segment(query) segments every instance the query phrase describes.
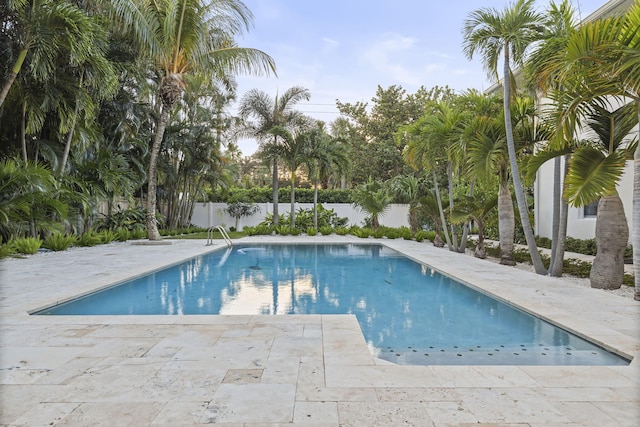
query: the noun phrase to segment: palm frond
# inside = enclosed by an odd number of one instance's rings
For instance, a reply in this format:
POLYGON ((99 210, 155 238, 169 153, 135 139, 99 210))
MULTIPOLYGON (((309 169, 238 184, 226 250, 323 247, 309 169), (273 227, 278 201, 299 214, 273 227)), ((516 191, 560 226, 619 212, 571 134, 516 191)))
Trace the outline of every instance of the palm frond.
POLYGON ((569 171, 566 177, 564 196, 570 205, 577 207, 585 206, 594 201, 599 197, 606 194, 610 194, 615 191, 615 187, 622 174, 625 164, 625 154, 619 151, 606 155, 599 150, 589 147, 582 147, 572 154, 569 171))

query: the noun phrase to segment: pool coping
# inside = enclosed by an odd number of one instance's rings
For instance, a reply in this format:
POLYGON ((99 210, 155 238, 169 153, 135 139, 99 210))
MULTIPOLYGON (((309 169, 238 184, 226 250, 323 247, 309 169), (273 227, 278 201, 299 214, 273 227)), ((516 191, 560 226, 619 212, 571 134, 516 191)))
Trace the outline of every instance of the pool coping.
MULTIPOLYGON (((434 397, 419 397, 427 403, 411 399, 411 408, 405 408, 408 391, 448 389, 455 393, 470 422, 555 422, 583 423, 584 411, 576 411, 569 416, 558 408, 567 406, 566 399, 581 400, 572 406, 588 405, 589 409, 618 422, 640 419, 640 414, 627 411, 619 415, 620 407, 637 408, 640 394, 640 341, 636 327, 640 319, 640 303, 593 289, 586 288, 430 246, 426 244, 401 240, 373 239, 362 240, 348 236, 257 236, 238 240, 243 243, 381 243, 460 281, 611 349, 634 358, 628 367, 558 366, 399 366, 373 358, 367 348, 354 315, 279 316, 167 316, 29 316, 28 311, 48 304, 54 299, 68 298, 125 280, 126 276, 139 275, 218 249, 222 246, 206 247, 203 241, 178 241, 168 246, 139 246, 134 249, 129 244, 114 244, 85 250, 87 262, 81 265, 74 261, 74 252, 37 255, 23 260, 10 260, 1 264, 2 284, 0 315, 3 329, 16 339, 2 340, 0 375, 3 395, 19 389, 32 399, 9 412, 9 423, 31 415, 44 414, 49 401, 58 401, 49 395, 42 397, 46 386, 7 369, 32 356, 35 349, 57 351, 80 340, 56 336, 56 345, 48 346, 40 335, 56 327, 68 334, 86 332, 88 337, 105 327, 123 331, 150 326, 171 332, 171 328, 193 327, 225 330, 224 334, 252 335, 273 327, 272 343, 277 343, 282 330, 301 324, 308 334, 295 339, 321 340, 323 362, 315 368, 324 374, 316 386, 333 395, 312 396, 299 370, 291 408, 310 410, 333 402, 323 421, 328 425, 347 424, 354 417, 362 421, 378 410, 404 407, 403 417, 415 410, 437 425, 440 414, 446 422, 456 423, 460 415, 453 410, 447 413, 434 409, 434 397), (503 388, 522 402, 542 402, 547 418, 532 409, 528 415, 505 415, 506 402, 485 413, 476 399, 466 395, 471 387, 480 394, 503 388), (615 403, 605 405, 595 389, 616 391, 615 403), (560 389, 580 398, 548 397, 560 389), (353 403, 353 393, 367 394, 366 402, 353 403)), ((72 369, 69 365, 85 358, 75 358, 51 369, 54 373, 72 369)), ((70 419, 82 408, 92 408, 91 401, 79 401, 69 415, 70 419)), ((168 399, 157 399, 160 415, 171 406, 168 399)), ((211 388, 215 398, 227 386, 223 384, 211 388)), ((298 357, 301 367, 306 360, 293 347, 291 357, 298 357)), ((162 417, 156 412, 147 424, 158 424, 162 417)), ((302 421, 290 412, 282 422, 302 421)), ((109 349, 101 349, 104 363, 111 358, 109 349)), ((235 420, 231 415, 227 422, 247 422, 239 413, 235 420)), ((66 389, 76 382, 68 379, 69 384, 55 384, 66 389)), ((491 407, 491 398, 479 399, 491 407)), ((71 405, 63 399, 58 405, 71 405)), ((103 415, 106 409, 94 409, 103 415)), ((200 421, 210 419, 201 415, 200 421)))

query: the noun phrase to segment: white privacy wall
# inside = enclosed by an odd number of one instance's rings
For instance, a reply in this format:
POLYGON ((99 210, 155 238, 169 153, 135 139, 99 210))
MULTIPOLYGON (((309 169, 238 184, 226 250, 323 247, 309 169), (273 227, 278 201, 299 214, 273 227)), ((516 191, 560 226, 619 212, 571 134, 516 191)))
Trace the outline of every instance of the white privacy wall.
MULTIPOLYGON (((194 210, 191 222, 194 225, 207 228, 220 225, 228 229, 235 226, 235 219, 224 211, 227 205, 226 203, 197 203, 194 210)), ((355 225, 362 226, 367 215, 350 204, 340 203, 322 203, 324 209, 333 209, 336 214, 340 217, 347 217, 349 220, 348 225, 355 225)), ((380 223, 385 226, 394 227, 409 226, 408 219, 408 205, 402 204, 392 204, 386 213, 380 217, 380 223)), ((261 210, 252 216, 247 217, 243 217, 239 220, 238 227, 239 231, 248 226, 255 226, 262 222, 268 213, 272 213, 273 209, 273 203, 257 203, 261 210)), ((288 215, 290 211, 290 203, 278 203, 279 214, 283 214, 288 215)), ((296 211, 300 209, 313 209, 313 203, 295 203, 296 211)))

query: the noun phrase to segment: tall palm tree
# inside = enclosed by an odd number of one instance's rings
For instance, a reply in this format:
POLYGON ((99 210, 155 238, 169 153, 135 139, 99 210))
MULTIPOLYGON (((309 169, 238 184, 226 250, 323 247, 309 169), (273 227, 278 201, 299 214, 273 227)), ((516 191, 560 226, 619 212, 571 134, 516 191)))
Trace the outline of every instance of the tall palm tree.
POLYGON ((492 78, 497 79, 498 75, 498 65, 501 53, 503 57, 503 67, 502 84, 504 92, 504 109, 507 145, 512 178, 520 217, 528 247, 536 273, 541 274, 547 273, 536 244, 529 218, 526 200, 517 162, 513 133, 510 104, 512 99, 511 84, 512 86, 511 61, 517 65, 522 65, 528 47, 540 37, 540 27, 543 21, 541 16, 534 11, 534 0, 517 0, 501 11, 491 8, 481 8, 471 13, 464 23, 463 31, 464 35, 463 50, 470 60, 477 51, 481 53, 483 65, 492 78))
POLYGON ((314 186, 313 206, 314 216, 314 228, 318 228, 318 214, 317 210, 318 198, 318 189, 322 180, 327 179, 332 173, 336 172, 339 176, 343 176, 349 165, 349 161, 346 149, 344 145, 339 143, 339 138, 335 138, 326 133, 324 123, 319 121, 317 127, 308 132, 308 143, 306 146, 306 150, 304 162, 306 164, 310 178, 314 186))
POLYGON ((240 0, 213 0, 209 1, 193 0, 112 0, 116 14, 120 17, 126 28, 130 28, 144 47, 149 58, 160 78, 157 92, 160 112, 152 144, 148 177, 147 221, 148 239, 153 240, 161 239, 155 219, 156 206, 157 162, 165 130, 174 106, 181 96, 186 83, 184 76, 191 74, 203 74, 212 79, 224 79, 227 75, 242 72, 265 75, 275 72, 275 66, 271 57, 259 50, 238 47, 234 39, 250 27, 253 17, 248 8, 240 0))
MULTIPOLYGON (((566 50, 569 38, 577 26, 577 21, 574 8, 569 0, 564 0, 559 4, 552 1, 545 12, 542 42, 534 51, 528 59, 525 70, 528 76, 529 84, 536 90, 546 93, 551 89, 562 91, 562 87, 554 76, 555 70, 549 66, 554 62, 548 60, 559 52, 566 50)), ((562 197, 561 181, 562 157, 557 155, 554 160, 554 173, 552 227, 552 243, 549 276, 559 277, 562 275, 564 255, 567 233, 568 205, 562 197)), ((574 130, 574 126, 566 127, 556 121, 552 126, 556 132, 547 145, 550 150, 562 148, 571 143, 573 135, 564 131, 574 130)), ((558 117, 557 113, 562 108, 553 102, 548 110, 550 118, 558 117)), ((568 165, 570 154, 564 156, 565 174, 568 170, 568 165)))
MULTIPOLYGON (((256 89, 251 90, 244 95, 240 102, 239 109, 240 117, 245 121, 243 129, 240 133, 241 136, 255 137, 263 144, 270 142, 274 145, 278 145, 278 135, 270 134, 269 131, 276 126, 289 130, 298 123, 303 114, 293 108, 298 102, 310 99, 310 90, 297 86, 287 89, 281 96, 276 95, 275 100, 263 91, 256 89)), ((278 225, 278 158, 276 154, 271 158, 272 164, 273 214, 274 224, 278 225)))
POLYGON ((283 160, 290 172, 290 226, 291 228, 295 228, 295 195, 296 173, 297 169, 304 163, 309 144, 309 133, 303 131, 294 136, 293 134, 279 126, 275 126, 268 132, 281 138, 282 143, 274 147, 277 152, 279 157, 283 160))

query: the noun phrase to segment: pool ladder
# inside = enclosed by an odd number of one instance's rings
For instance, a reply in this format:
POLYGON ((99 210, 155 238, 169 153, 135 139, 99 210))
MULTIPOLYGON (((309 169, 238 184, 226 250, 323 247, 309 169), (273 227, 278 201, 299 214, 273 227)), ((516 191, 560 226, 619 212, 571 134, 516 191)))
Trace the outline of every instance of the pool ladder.
POLYGON ((225 229, 221 226, 213 226, 208 229, 207 234, 207 241, 206 245, 208 246, 213 244, 213 231, 218 230, 222 236, 225 241, 226 244, 229 248, 233 246, 233 244, 228 234, 225 229))

